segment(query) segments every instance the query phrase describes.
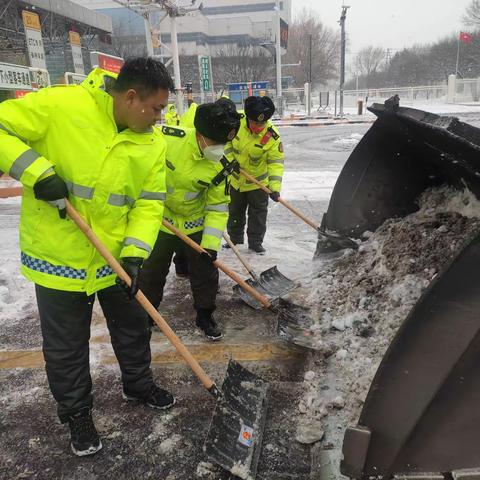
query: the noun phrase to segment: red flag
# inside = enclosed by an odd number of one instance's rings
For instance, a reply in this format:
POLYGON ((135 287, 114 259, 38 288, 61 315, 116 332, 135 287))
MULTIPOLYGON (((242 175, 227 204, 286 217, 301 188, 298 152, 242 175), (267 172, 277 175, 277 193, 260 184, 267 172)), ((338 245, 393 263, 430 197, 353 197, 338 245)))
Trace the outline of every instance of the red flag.
POLYGON ((460 41, 462 41, 464 43, 471 43, 472 41, 472 35, 468 33, 464 32, 460 32, 460 41))

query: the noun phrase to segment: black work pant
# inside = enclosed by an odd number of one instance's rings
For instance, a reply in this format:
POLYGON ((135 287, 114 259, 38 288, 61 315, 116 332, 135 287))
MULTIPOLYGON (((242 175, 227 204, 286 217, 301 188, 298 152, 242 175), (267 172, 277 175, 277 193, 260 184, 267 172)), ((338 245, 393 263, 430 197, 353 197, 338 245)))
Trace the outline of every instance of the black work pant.
MULTIPOLYGON (((89 343, 92 312, 95 295, 51 289, 36 285, 36 294, 43 338, 43 352, 46 365, 46 372, 51 391, 58 405, 58 415, 62 422, 67 421, 68 416, 83 408, 92 406, 92 384, 89 365, 89 343)), ((135 300, 130 301, 119 287, 115 285, 97 292, 110 334, 112 346, 120 366, 124 389, 130 393, 140 395, 148 391, 153 382, 151 369, 150 334, 148 315, 135 300)))
POLYGON ((228 233, 233 242, 242 244, 244 240, 244 232, 246 221, 247 207, 248 209, 248 216, 247 235, 249 245, 262 245, 266 230, 266 225, 269 195, 261 189, 257 189, 245 192, 241 192, 231 187, 230 191, 231 201, 229 205, 229 217, 227 225, 228 233))
MULTIPOLYGON (((172 259, 173 254, 180 251, 183 242, 175 235, 160 231, 152 253, 144 265, 140 277, 140 288, 154 306, 158 309, 163 297, 163 292, 172 259)), ((219 276, 217 268, 205 260, 188 245, 184 250, 187 259, 190 274, 189 278, 194 300, 194 309, 215 310, 215 302, 218 289, 219 276)), ((197 232, 188 236, 200 245, 202 237, 202 232, 197 232)))

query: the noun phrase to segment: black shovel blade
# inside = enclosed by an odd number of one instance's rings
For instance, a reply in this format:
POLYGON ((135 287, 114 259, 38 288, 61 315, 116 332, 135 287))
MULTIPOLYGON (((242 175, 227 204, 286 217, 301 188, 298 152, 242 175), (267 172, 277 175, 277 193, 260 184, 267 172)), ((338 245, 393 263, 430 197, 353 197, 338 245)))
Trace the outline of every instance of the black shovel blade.
POLYGON ((268 393, 268 383, 242 366, 234 360, 230 360, 222 389, 224 396, 217 403, 207 437, 203 448, 209 459, 242 480, 253 480, 256 474, 266 420, 268 393))
POLYGON ((359 244, 349 237, 332 232, 328 232, 322 229, 318 229, 318 239, 317 248, 315 254, 317 256, 322 253, 326 253, 335 252, 339 250, 348 249, 358 250, 359 244))
POLYGON ((315 322, 311 316, 309 309, 280 298, 275 308, 277 312, 277 333, 283 340, 296 345, 313 350, 320 350, 321 346, 321 342, 319 338, 312 329, 315 322))
POLYGON ((276 266, 274 266, 260 273, 260 280, 259 282, 261 285, 269 295, 275 297, 279 297, 288 293, 295 287, 295 283, 287 277, 280 272, 276 266))
MULTIPOLYGON (((235 294, 241 298, 246 304, 255 309, 259 309, 263 308, 263 305, 244 290, 238 285, 234 285, 233 290, 235 294)), ((260 293, 260 294, 265 296, 271 300, 272 294, 268 291, 258 282, 248 278, 245 282, 260 293)))

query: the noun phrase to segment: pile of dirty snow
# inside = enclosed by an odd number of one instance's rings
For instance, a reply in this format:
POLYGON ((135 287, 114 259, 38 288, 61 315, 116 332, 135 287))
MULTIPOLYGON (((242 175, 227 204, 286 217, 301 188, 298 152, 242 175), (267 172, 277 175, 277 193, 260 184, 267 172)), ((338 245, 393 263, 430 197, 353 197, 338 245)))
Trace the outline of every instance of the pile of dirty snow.
POLYGON ((455 255, 461 246, 480 230, 480 203, 469 190, 460 192, 449 187, 444 187, 426 191, 419 200, 420 210, 403 218, 388 220, 374 232, 365 232, 358 251, 346 250, 332 254, 324 254, 314 262, 312 278, 303 284, 305 288, 294 294, 307 304, 316 323, 311 328, 320 351, 313 356, 311 368, 305 375, 305 392, 298 406, 299 414, 297 440, 303 443, 313 443, 324 438, 326 445, 341 449, 344 430, 350 424, 356 423, 373 377, 386 350, 400 325, 428 285, 455 255))

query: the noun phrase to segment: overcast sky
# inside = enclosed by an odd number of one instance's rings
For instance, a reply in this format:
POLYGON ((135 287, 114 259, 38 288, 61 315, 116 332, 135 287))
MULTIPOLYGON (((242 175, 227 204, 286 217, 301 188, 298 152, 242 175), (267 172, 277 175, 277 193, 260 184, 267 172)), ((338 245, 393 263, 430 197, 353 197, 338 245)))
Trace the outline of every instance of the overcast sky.
MULTIPOLYGON (((351 7, 348 12, 346 25, 349 41, 349 52, 354 53, 366 45, 373 44, 385 48, 398 49, 418 43, 429 43, 462 29, 469 31, 462 25, 461 18, 471 0, 345 0, 345 4, 351 7)), ((292 0, 293 15, 304 7, 310 8, 317 12, 322 22, 333 28, 339 28, 338 21, 340 16, 343 0, 292 0)))

